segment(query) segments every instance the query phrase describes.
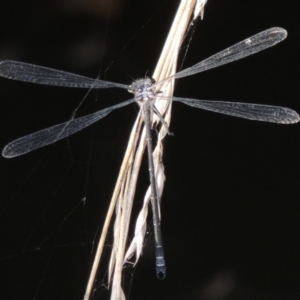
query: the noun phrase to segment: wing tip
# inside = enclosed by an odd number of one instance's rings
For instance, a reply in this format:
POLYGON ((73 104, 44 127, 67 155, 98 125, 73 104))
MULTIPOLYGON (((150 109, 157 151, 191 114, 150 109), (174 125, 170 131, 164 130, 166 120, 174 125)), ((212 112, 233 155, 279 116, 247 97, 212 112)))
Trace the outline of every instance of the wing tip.
POLYGON ((280 123, 285 124, 295 124, 299 122, 300 121, 300 117, 298 113, 292 109, 286 108, 284 110, 284 117, 280 123))
POLYGON ((9 150, 7 147, 5 147, 2 152, 2 156, 5 158, 12 158, 16 156, 16 154, 15 156, 12 152, 11 154, 9 150))
POLYGON ((269 33, 275 34, 276 36, 279 40, 280 41, 284 40, 287 36, 288 34, 287 30, 283 29, 285 28, 278 27, 274 27, 269 29, 269 33))
POLYGON ((5 158, 13 158, 24 154, 28 152, 29 151, 25 152, 17 152, 15 148, 13 146, 15 145, 12 143, 7 144, 3 149, 2 152, 2 156, 5 158))

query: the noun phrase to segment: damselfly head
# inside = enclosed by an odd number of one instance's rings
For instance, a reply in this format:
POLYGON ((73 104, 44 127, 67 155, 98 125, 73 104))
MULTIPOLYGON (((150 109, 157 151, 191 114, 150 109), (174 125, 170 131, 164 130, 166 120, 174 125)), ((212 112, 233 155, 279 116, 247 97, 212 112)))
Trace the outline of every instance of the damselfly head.
POLYGON ((133 82, 129 87, 128 90, 129 92, 134 94, 135 98, 138 103, 141 103, 145 101, 151 100, 155 98, 156 94, 152 87, 155 82, 156 81, 152 78, 146 77, 147 78, 138 79, 134 81, 133 82))

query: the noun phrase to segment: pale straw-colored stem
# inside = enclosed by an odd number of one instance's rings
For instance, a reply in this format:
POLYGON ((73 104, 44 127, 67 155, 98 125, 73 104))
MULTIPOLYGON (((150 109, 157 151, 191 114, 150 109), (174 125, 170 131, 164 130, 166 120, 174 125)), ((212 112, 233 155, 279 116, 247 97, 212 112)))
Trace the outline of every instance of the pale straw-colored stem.
MULTIPOLYGON (((114 228, 114 242, 109 266, 108 277, 108 283, 112 287, 111 300, 124 300, 125 296, 122 289, 122 273, 123 265, 131 256, 135 255, 137 261, 141 253, 146 226, 146 220, 148 209, 148 203, 150 196, 150 186, 148 189, 145 196, 143 207, 136 224, 135 236, 126 254, 125 253, 126 242, 128 238, 129 221, 130 221, 133 202, 140 168, 142 159, 146 145, 145 130, 142 126, 143 122, 141 112, 139 114, 132 130, 127 148, 120 171, 103 228, 102 234, 98 245, 91 273, 84 298, 85 300, 89 299, 92 294, 92 290, 107 234, 108 229, 111 222, 114 209, 116 214, 114 228)), ((182 0, 180 4, 153 76, 157 82, 176 72, 177 59, 179 50, 195 9, 195 5, 202 2, 203 10, 206 0, 182 0)), ((153 153, 154 162, 159 198, 161 197, 165 179, 162 158, 163 151, 162 140, 168 132, 166 126, 161 126, 158 136, 157 144, 153 153)), ((171 102, 158 100, 155 104, 159 111, 164 117, 167 124, 170 124, 171 112, 171 102)), ((172 96, 174 88, 174 81, 172 80, 159 86, 159 90, 162 91, 164 96, 172 96)), ((153 115, 152 125, 156 124, 160 121, 153 115)), ((196 18, 201 11, 200 10, 194 18, 196 18)))

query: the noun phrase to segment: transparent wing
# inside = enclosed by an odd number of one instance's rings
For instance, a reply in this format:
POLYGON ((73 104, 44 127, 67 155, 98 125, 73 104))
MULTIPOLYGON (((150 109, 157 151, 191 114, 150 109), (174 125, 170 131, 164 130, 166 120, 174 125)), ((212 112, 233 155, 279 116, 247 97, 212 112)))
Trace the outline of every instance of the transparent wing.
POLYGON ((173 97, 171 100, 181 102, 192 107, 198 108, 219 113, 233 116, 247 119, 261 121, 277 123, 286 124, 290 124, 299 122, 300 118, 296 111, 285 107, 273 106, 257 104, 245 103, 233 102, 215 101, 173 97))
POLYGON ((78 75, 62 71, 35 65, 25 63, 16 61, 2 61, 0 64, 0 76, 10 79, 21 81, 30 82, 38 84, 59 86, 77 88, 112 88, 114 87, 128 89, 129 86, 127 85, 105 81, 97 79, 94 79, 78 75))
POLYGON ((17 139, 6 145, 2 152, 2 155, 7 158, 10 158, 22 155, 29 152, 53 143, 59 140, 69 136, 79 131, 101 119, 107 115, 111 112, 116 109, 130 104, 136 101, 135 99, 131 99, 124 102, 107 108, 86 116, 80 118, 74 119, 64 123, 56 125, 23 137, 17 139))
POLYGON ((173 75, 162 81, 155 84, 155 86, 172 78, 180 78, 188 76, 208 70, 240 59, 256 53, 263 50, 275 45, 285 39, 287 35, 287 31, 281 28, 271 28, 244 40, 202 61, 193 66, 183 70, 173 75))

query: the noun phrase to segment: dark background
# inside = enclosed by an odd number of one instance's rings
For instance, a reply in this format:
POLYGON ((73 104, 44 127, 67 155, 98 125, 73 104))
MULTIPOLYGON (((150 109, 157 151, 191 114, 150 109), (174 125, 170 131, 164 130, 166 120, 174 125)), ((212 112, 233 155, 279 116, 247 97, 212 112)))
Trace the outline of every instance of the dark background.
MULTIPOLYGON (((153 235, 149 233, 143 254, 135 270, 128 268, 125 282, 128 299, 197 299, 206 300, 241 299, 300 299, 300 225, 299 185, 300 181, 300 125, 280 125, 249 121, 198 110, 175 103, 173 107, 171 130, 175 135, 166 137, 164 160, 167 178, 162 201, 162 224, 168 277, 163 281, 157 280, 155 274, 153 235)), ((101 228, 138 107, 133 105, 114 112, 94 126, 56 144, 14 159, 0 158, 1 194, 0 237, 0 294, 2 299, 82 299, 93 254, 92 246, 101 228)), ((0 59, 14 59, 68 71, 95 78, 99 73, 102 79, 124 83, 153 72, 179 1, 100 0, 96 1, 1 1, 0 59)), ((238 62, 178 81, 175 95, 204 99, 242 101, 287 106, 300 112, 300 103, 298 98, 299 38, 298 6, 296 2, 267 0, 257 2, 233 0, 221 1, 208 0, 203 21, 198 21, 182 67, 187 67, 231 45, 270 27, 281 26, 289 32, 288 39, 275 47, 238 62)), ((88 91, 35 85, 0 79, 1 108, 0 112, 1 148, 14 139, 67 120, 88 91)), ((91 92, 79 111, 78 117, 129 98, 126 91, 108 90, 91 92)), ((109 293, 105 290, 107 265, 105 261, 100 270, 94 299, 108 299, 109 293)), ((145 160, 137 194, 134 212, 138 211, 148 184, 147 165, 145 160)), ((111 236, 106 247, 106 260, 109 255, 112 243, 111 236)))

